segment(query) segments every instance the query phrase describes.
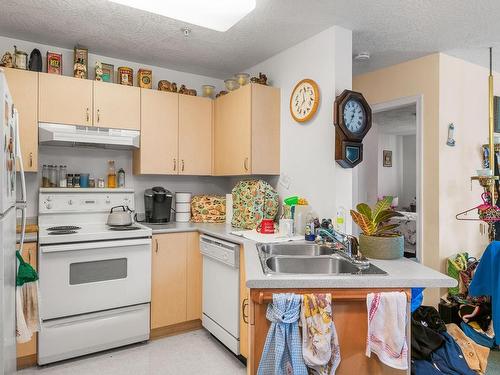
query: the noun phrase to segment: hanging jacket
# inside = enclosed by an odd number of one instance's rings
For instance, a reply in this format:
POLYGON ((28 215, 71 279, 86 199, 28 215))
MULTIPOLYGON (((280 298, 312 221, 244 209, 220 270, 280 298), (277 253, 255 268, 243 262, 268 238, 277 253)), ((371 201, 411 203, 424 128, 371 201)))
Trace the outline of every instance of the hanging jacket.
POLYGON ((257 373, 259 375, 308 375, 302 353, 302 344, 299 330, 298 321, 300 317, 301 301, 301 297, 292 293, 274 294, 272 303, 268 305, 266 316, 271 323, 265 343, 257 373))
POLYGON ((495 333, 495 343, 500 345, 500 241, 493 241, 486 249, 476 270, 469 288, 469 295, 474 296, 480 296, 482 295, 491 296, 493 326, 495 333))

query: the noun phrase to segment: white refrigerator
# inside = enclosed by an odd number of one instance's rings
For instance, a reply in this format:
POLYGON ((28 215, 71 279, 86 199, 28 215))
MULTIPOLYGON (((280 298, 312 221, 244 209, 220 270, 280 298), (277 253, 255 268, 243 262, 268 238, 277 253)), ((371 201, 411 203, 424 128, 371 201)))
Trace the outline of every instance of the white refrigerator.
POLYGON ((16 213, 19 207, 22 211, 22 219, 23 227, 22 240, 24 240, 25 214, 25 191, 24 174, 22 170, 22 162, 19 157, 20 151, 18 121, 18 115, 11 97, 4 72, 0 69, 0 251, 0 375, 10 375, 16 371, 16 342, 15 293, 15 285, 17 261, 15 256, 16 246, 16 213), (21 170, 21 197, 17 201, 16 190, 16 164, 21 170))

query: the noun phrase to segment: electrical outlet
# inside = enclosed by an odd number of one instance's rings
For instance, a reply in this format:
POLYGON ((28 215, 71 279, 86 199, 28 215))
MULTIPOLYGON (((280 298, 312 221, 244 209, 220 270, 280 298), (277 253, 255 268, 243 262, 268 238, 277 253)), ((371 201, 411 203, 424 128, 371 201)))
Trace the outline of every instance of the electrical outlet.
POLYGON ((281 175, 279 180, 279 184, 286 189, 289 190, 291 184, 291 180, 290 176, 285 173, 281 175))

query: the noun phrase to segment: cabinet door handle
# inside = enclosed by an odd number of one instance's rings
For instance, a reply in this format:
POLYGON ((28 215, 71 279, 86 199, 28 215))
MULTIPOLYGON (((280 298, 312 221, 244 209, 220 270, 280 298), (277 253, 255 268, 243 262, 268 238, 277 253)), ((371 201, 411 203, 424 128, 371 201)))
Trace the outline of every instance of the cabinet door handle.
POLYGON ((28 263, 31 264, 31 250, 29 250, 28 253, 28 263))
POLYGON ((176 158, 174 158, 173 161, 173 171, 176 171, 177 163, 176 158))
POLYGON ((88 123, 90 119, 89 110, 88 106, 86 109, 86 122, 88 123))
POLYGON ((158 239, 155 239, 155 252, 158 253, 159 248, 158 239))
POLYGON ((101 110, 97 109, 97 120, 98 124, 100 120, 100 111, 101 110))
POLYGON ((248 306, 248 299, 246 298, 242 300, 242 307, 241 305, 242 316, 244 323, 248 324, 248 314, 246 313, 246 309, 248 306))
POLYGON ((246 171, 250 170, 248 168, 248 160, 249 160, 247 156, 244 160, 244 167, 245 171, 246 171))
POLYGON ((183 159, 182 158, 181 165, 181 171, 184 171, 185 167, 185 164, 183 159))
POLYGON ((33 154, 31 151, 29 154, 29 166, 32 167, 33 165, 33 154))

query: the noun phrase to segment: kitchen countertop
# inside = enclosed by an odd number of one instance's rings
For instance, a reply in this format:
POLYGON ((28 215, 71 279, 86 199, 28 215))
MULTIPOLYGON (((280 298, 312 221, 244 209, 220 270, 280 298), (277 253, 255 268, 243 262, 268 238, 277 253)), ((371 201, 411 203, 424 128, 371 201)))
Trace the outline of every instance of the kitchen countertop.
POLYGON ((243 245, 245 253, 246 277, 246 287, 258 289, 263 288, 400 288, 420 287, 433 288, 439 288, 452 287, 456 285, 456 280, 448 276, 414 261, 404 258, 396 260, 380 260, 370 259, 371 263, 385 271, 388 275, 364 275, 360 276, 354 275, 334 276, 296 275, 265 275, 262 269, 255 242, 230 233, 234 229, 225 224, 195 223, 171 223, 159 225, 153 224, 144 224, 152 229, 153 234, 196 231, 235 243, 243 245))

